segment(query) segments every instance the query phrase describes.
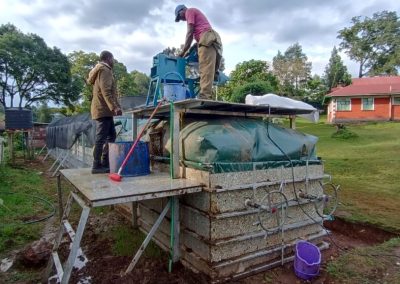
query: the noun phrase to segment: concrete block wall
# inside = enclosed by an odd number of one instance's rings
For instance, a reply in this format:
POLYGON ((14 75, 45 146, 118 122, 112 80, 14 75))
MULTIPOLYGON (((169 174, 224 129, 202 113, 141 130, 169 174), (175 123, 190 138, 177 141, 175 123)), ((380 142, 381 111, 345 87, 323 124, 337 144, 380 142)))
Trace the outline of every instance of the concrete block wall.
MULTIPOLYGON (((322 210, 321 206, 308 200, 294 201, 295 195, 301 191, 316 196, 322 196, 322 188, 319 184, 323 177, 323 165, 313 165, 308 167, 282 168, 259 171, 215 174, 192 169, 183 169, 186 178, 198 181, 207 185, 206 190, 200 193, 184 196, 180 200, 180 216, 181 262, 190 268, 207 274, 213 282, 217 282, 258 272, 262 269, 267 269, 282 262, 282 251, 286 262, 293 258, 293 247, 297 239, 304 239, 312 241, 318 245, 324 245, 322 239, 325 233, 322 227, 322 218, 317 214, 317 210, 322 210), (259 214, 258 209, 246 207, 245 200, 250 199, 256 202, 260 202, 268 192, 280 191, 288 198, 287 218, 280 231, 266 233, 257 223, 260 217, 267 229, 277 227, 277 221, 265 212, 259 214), (295 181, 294 185, 290 182, 294 176, 295 181)), ((138 207, 139 215, 139 223, 141 230, 148 232, 167 202, 166 198, 165 199, 140 202, 138 207)), ((169 248, 169 219, 165 218, 155 236, 156 242, 163 248, 169 248)))

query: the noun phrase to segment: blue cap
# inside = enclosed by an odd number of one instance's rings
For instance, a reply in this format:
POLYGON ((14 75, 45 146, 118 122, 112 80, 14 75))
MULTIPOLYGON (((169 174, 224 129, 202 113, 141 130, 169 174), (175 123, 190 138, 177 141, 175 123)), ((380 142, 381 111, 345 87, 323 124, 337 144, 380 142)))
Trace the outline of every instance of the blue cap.
POLYGON ((179 20, 179 12, 184 9, 186 9, 186 6, 182 4, 179 5, 178 4, 175 10, 175 22, 179 22, 180 18, 179 20))

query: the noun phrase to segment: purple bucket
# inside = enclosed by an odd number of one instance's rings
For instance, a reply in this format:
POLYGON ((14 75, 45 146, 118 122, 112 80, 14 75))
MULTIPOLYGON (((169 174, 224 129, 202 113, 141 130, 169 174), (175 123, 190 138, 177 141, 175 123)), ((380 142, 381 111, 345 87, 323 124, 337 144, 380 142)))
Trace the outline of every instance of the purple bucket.
POLYGON ((321 254, 319 248, 313 244, 306 241, 298 241, 296 244, 296 253, 294 263, 295 274, 300 278, 305 280, 309 280, 319 275, 319 271, 321 260, 321 254))

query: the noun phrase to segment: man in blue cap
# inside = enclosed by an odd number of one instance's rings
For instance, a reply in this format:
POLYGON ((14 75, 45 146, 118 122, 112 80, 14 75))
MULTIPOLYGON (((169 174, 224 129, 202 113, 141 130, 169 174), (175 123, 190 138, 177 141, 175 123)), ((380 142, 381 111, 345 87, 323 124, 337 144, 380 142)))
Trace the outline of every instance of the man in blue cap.
POLYGON ((176 7, 175 12, 175 22, 183 21, 187 21, 187 31, 185 43, 182 51, 178 56, 183 57, 189 49, 194 38, 198 45, 199 68, 200 74, 200 91, 199 98, 204 99, 212 99, 212 87, 215 76, 220 66, 222 55, 222 43, 219 34, 213 30, 209 22, 203 13, 199 10, 195 8, 188 8, 184 5, 181 4, 176 7))

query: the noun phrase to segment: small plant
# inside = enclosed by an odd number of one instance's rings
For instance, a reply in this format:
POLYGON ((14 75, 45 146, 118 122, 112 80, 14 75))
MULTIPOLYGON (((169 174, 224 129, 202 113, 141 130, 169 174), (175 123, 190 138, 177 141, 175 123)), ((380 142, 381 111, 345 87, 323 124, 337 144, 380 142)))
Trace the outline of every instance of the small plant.
POLYGON ((336 132, 331 135, 332 138, 343 139, 347 140, 350 139, 354 139, 358 137, 359 136, 355 133, 349 130, 345 125, 341 124, 337 124, 336 127, 336 132))

